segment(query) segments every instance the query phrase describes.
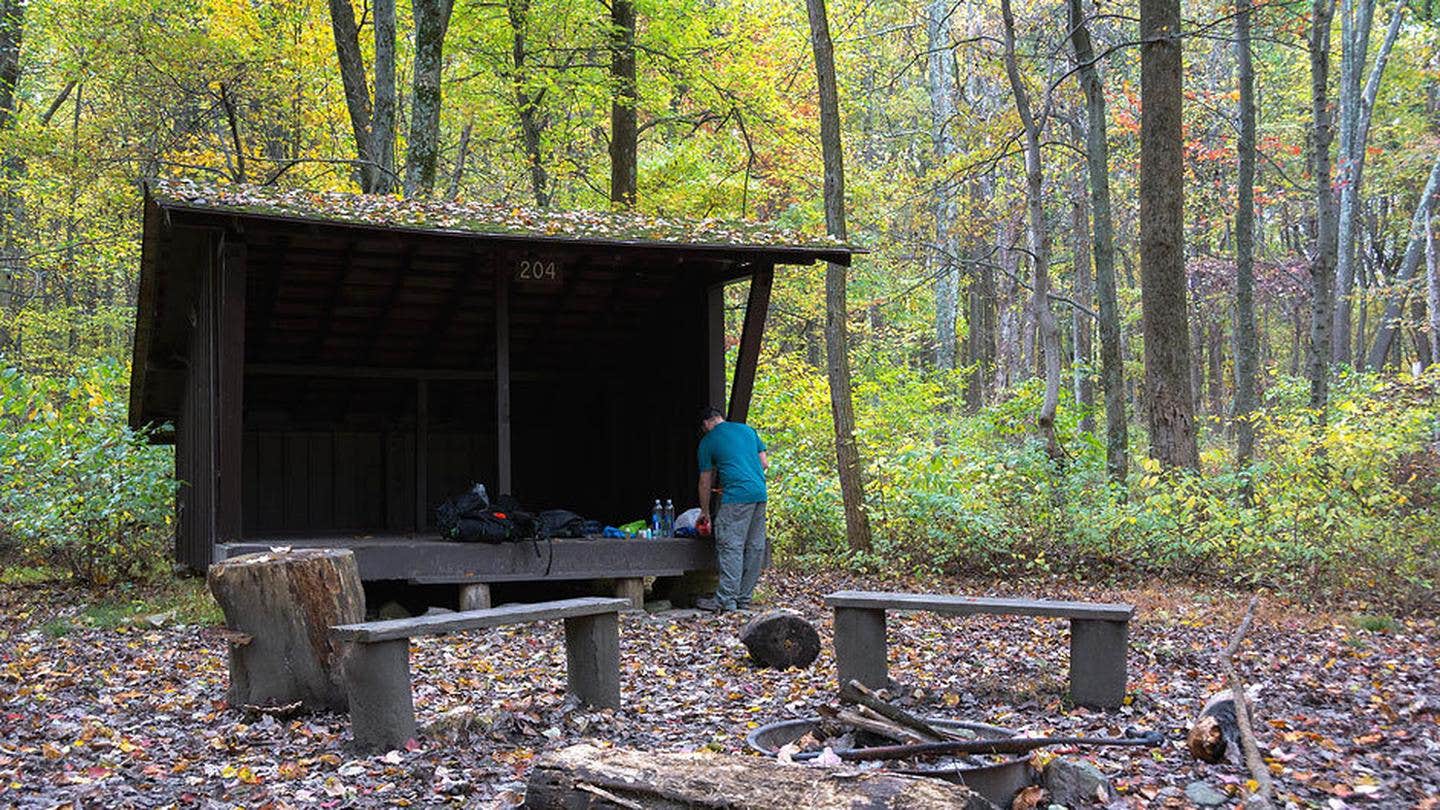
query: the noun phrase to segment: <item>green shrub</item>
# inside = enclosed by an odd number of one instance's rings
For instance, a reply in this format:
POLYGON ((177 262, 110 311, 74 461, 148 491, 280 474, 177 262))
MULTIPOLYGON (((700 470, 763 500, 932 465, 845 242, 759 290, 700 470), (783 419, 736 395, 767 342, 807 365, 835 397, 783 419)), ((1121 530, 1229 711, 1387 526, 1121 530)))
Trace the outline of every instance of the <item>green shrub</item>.
POLYGON ((125 397, 126 369, 120 362, 100 362, 61 380, 25 374, 13 369, 0 369, 0 542, 10 545, 10 553, 29 561, 62 567, 83 583, 98 584, 145 577, 156 571, 171 543, 175 482, 172 475, 172 453, 169 447, 149 445, 145 435, 127 427, 125 397))

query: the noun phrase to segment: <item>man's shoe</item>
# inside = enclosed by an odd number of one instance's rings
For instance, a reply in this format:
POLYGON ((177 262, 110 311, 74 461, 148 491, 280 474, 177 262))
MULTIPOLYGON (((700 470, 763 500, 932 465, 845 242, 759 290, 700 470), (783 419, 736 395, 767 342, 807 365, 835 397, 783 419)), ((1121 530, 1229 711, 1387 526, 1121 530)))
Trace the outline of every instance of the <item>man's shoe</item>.
POLYGON ((705 596, 695 599, 695 607, 699 609, 711 612, 718 613, 723 611, 723 606, 714 597, 705 596))

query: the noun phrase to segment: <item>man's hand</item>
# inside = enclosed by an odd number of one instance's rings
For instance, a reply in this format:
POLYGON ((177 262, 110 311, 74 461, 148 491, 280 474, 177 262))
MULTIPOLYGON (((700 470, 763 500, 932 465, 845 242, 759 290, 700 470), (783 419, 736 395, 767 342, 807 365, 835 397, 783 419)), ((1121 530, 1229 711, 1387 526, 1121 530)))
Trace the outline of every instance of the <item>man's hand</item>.
POLYGON ((698 483, 698 496, 701 519, 708 519, 710 515, 709 506, 715 478, 715 470, 700 471, 698 483))

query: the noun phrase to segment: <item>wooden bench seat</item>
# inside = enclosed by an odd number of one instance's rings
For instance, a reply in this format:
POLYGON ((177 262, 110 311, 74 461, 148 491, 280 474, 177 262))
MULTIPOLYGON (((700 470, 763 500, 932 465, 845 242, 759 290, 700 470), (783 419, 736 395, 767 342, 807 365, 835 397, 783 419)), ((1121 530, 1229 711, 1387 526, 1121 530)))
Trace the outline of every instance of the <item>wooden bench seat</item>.
POLYGON ((921 611, 952 615, 992 614, 1037 616, 1069 619, 1071 626, 1069 675, 1071 694, 1077 704, 1105 708, 1117 707, 1123 702, 1127 681, 1128 624, 1135 611, 1133 605, 932 594, 843 591, 826 595, 824 602, 835 610, 834 644, 841 685, 854 678, 875 689, 889 686, 886 640, 886 611, 921 611))
POLYGON ((453 613, 334 626, 329 630, 334 638, 353 645, 344 667, 354 741, 358 748, 368 751, 382 751, 400 747, 415 734, 416 728, 409 663, 409 640, 415 637, 558 619, 564 620, 568 689, 586 704, 603 707, 620 706, 618 613, 631 605, 627 599, 590 597, 524 604, 453 613))

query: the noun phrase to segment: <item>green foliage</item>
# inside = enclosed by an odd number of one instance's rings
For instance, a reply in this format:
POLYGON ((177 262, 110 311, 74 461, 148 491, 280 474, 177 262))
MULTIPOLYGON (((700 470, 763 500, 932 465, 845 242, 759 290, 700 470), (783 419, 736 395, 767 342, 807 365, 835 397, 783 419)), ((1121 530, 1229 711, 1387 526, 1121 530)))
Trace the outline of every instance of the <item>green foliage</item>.
POLYGON ((126 424, 124 395, 127 369, 119 362, 97 363, 63 379, 24 374, 12 369, 0 370, 0 545, 11 556, 64 569, 83 582, 95 584, 144 577, 155 571, 170 543, 175 487, 170 448, 149 445, 144 433, 131 430, 126 424))
POLYGON ((1167 472, 1143 458, 1123 490, 1106 483, 1102 442, 1079 428, 1079 408, 1062 402, 1059 433, 1071 459, 1059 467, 1047 457, 1031 426, 1042 392, 1039 380, 1028 381, 1003 401, 968 416, 949 409, 943 380, 897 369, 861 382, 856 399, 876 548, 868 555, 855 555, 845 544, 823 381, 813 370, 782 358, 765 369, 755 423, 765 426, 773 450, 772 525, 778 554, 789 560, 839 562, 858 568, 1003 575, 1061 572, 1089 580, 1132 574, 1147 574, 1316 596, 1364 594, 1413 608, 1435 599, 1440 578, 1440 520, 1429 507, 1440 494, 1435 452, 1427 448, 1440 422, 1440 408, 1428 394, 1440 381, 1440 369, 1421 379, 1346 378, 1337 384, 1327 425, 1317 429, 1314 414, 1302 408, 1304 381, 1281 380, 1272 391, 1271 406, 1260 421, 1261 461, 1248 471, 1255 495, 1248 505, 1238 496, 1243 474, 1231 468, 1223 434, 1215 436, 1199 473, 1167 472))
POLYGON ((1399 631, 1402 626, 1394 617, 1382 614, 1357 614, 1351 617, 1351 624, 1358 629, 1376 633, 1394 633, 1399 631))

